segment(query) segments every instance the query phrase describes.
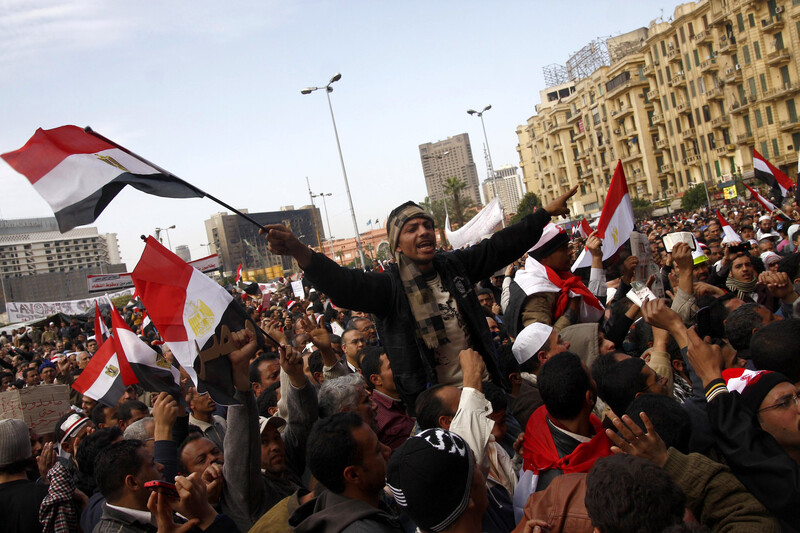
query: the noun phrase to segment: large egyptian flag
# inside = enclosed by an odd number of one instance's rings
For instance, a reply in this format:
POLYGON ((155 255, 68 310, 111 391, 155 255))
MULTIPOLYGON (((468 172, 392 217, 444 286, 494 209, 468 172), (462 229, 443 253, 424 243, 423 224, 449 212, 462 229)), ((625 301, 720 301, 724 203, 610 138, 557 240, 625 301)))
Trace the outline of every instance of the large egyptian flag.
MULTIPOLYGON (((624 243, 630 239, 630 234, 634 229, 635 219, 628 189, 621 161, 619 160, 608 191, 597 227, 597 235, 602 241, 603 261, 614 255, 624 243)), ((572 266, 573 272, 579 268, 591 266, 591 255, 585 248, 572 266)))
POLYGON ((176 399, 180 399, 180 371, 171 365, 169 361, 139 338, 128 326, 116 310, 112 308, 112 338, 118 357, 124 358, 129 364, 138 382, 145 390, 155 392, 167 392, 173 395, 176 399))
POLYGON ((180 198, 203 197, 203 193, 189 184, 146 163, 120 147, 89 133, 78 127, 69 125, 47 130, 39 128, 27 143, 18 150, 3 154, 2 158, 18 172, 25 175, 40 195, 46 200, 53 210, 61 232, 65 232, 77 226, 93 222, 111 201, 126 185, 130 185, 146 193, 164 197, 180 198))
POLYGON ((766 160, 760 153, 753 149, 754 176, 770 186, 773 192, 774 198, 785 198, 790 190, 794 185, 789 177, 766 160))
POLYGON ((715 210, 716 215, 719 222, 721 226, 723 233, 723 237, 722 244, 733 243, 741 243, 741 237, 737 234, 726 220, 722 216, 719 210, 715 210))
MULTIPOLYGON (((106 325, 99 308, 99 304, 95 300, 95 310, 94 325, 95 339, 99 349, 109 337, 109 331, 106 325)), ((114 309, 113 304, 110 308, 114 309)))
POLYGON ((153 323, 181 366, 185 369, 197 387, 198 392, 209 392, 216 402, 225 405, 235 404, 231 365, 226 355, 236 349, 230 334, 248 327, 255 332, 261 345, 264 339, 242 305, 223 288, 198 270, 189 265, 150 236, 140 260, 131 276, 137 293, 146 307, 153 323))
POLYGON ((119 357, 114 343, 109 340, 102 345, 90 360, 86 367, 73 383, 72 387, 80 393, 109 406, 116 406, 123 394, 126 386, 137 382, 135 375, 124 357, 119 357))

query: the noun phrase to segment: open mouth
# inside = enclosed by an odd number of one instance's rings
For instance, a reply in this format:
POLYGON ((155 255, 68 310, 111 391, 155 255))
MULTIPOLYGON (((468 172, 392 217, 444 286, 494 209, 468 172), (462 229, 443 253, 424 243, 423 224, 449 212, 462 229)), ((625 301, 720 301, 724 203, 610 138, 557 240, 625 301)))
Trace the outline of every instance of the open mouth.
POLYGON ((420 242, 417 246, 417 249, 421 252, 426 252, 433 251, 434 249, 434 245, 432 242, 428 241, 422 241, 424 242, 420 242))

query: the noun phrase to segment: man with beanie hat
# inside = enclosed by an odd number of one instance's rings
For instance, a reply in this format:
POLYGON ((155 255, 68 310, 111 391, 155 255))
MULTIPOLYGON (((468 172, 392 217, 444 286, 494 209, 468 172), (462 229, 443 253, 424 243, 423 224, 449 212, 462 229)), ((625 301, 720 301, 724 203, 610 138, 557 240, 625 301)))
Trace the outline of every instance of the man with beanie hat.
POLYGON ((27 479, 26 470, 33 462, 29 430, 24 421, 13 419, 0 420, 0 514, 3 522, 2 531, 25 533, 43 531, 39 519, 39 508, 48 491, 47 485, 37 484, 27 479))
POLYGON ((432 428, 410 438, 394 452, 387 465, 386 482, 398 505, 405 510, 422 532, 480 532, 483 515, 489 505, 485 478, 474 457, 469 445, 459 435, 440 428, 432 428))
POLYGON ((502 383, 491 335, 474 290, 474 284, 514 261, 539 240, 543 229, 551 217, 568 214, 567 200, 577 192, 576 187, 548 205, 468 249, 448 253, 438 252, 432 216, 413 202, 406 202, 392 211, 386 222, 390 250, 397 262, 381 273, 344 268, 304 244, 283 225, 271 225, 264 228, 271 253, 293 256, 314 286, 328 295, 337 306, 371 313, 376 316, 379 334, 391 363, 398 392, 407 405, 413 408, 417 395, 433 382, 460 386, 462 378, 457 356, 462 350, 472 348, 481 354, 492 381, 502 383))
POLYGON ((720 347, 705 343, 696 332, 694 327, 688 330, 688 358, 704 387, 709 422, 713 430, 717 446, 734 474, 761 503, 781 521, 795 529, 800 529, 800 516, 797 512, 797 503, 800 499, 800 408, 797 389, 790 380, 778 372, 749 370, 740 368, 723 369, 723 359, 720 347))
MULTIPOLYGON (((524 327, 537 322, 552 326, 557 332, 570 325, 580 322, 596 322, 603 316, 604 308, 597 298, 569 268, 572 262, 568 235, 558 226, 550 222, 545 228, 539 241, 529 250, 524 269, 517 272, 509 290, 509 302, 504 316, 509 335, 515 338, 524 327)), ((590 286, 603 286, 605 280, 602 265, 601 240, 593 234, 587 240, 587 248, 593 256, 590 286)))

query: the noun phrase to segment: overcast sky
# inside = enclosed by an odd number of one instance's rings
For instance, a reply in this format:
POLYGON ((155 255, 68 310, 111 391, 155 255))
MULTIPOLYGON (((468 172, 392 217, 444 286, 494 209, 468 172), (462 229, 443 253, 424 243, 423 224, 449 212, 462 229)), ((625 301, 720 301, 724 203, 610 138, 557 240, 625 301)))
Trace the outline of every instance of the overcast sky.
MULTIPOLYGON (((20 148, 40 126, 47 129, 67 124, 88 126, 232 205, 256 212, 309 204, 306 176, 314 193, 333 193, 327 203, 334 238, 354 236, 328 108, 323 90, 303 97, 302 87, 325 84, 335 72, 343 73, 331 94, 359 228, 366 232, 368 219, 384 220, 390 209, 407 200, 422 201, 426 193, 417 145, 468 132, 481 181, 486 177, 480 121, 464 111, 493 106, 484 116, 494 165, 518 164, 515 128, 533 114, 543 85, 542 66, 566 61, 569 56, 596 37, 616 35, 641 27, 660 15, 671 16, 677 2, 480 2, 474 1, 422 2, 330 1, 176 2, 0 0, 0 153, 20 148)), ((95 223, 101 232, 117 232, 123 259, 132 270, 144 247, 138 236, 172 224, 171 245, 188 244, 194 259, 206 254, 200 245, 207 242, 203 221, 222 208, 207 199, 162 199, 128 188, 113 201, 95 223)), ((0 160, 1 219, 53 215, 49 207, 23 176, 0 160)))

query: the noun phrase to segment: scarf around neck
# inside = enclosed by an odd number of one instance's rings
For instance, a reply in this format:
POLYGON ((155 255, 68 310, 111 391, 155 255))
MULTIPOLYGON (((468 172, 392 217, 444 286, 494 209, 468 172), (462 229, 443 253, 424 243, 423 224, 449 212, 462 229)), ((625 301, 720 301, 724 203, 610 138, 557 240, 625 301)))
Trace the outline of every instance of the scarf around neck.
POLYGON ((737 280, 731 276, 729 276, 726 281, 726 287, 731 291, 736 293, 738 298, 742 299, 746 299, 747 295, 754 292, 758 283, 758 278, 755 278, 749 282, 744 282, 737 280))
POLYGON ((444 322, 439 311, 438 304, 434 296, 433 291, 428 284, 430 277, 421 272, 416 264, 402 253, 396 253, 400 277, 404 291, 408 299, 416 324, 416 331, 428 348, 433 349, 448 342, 444 322))

